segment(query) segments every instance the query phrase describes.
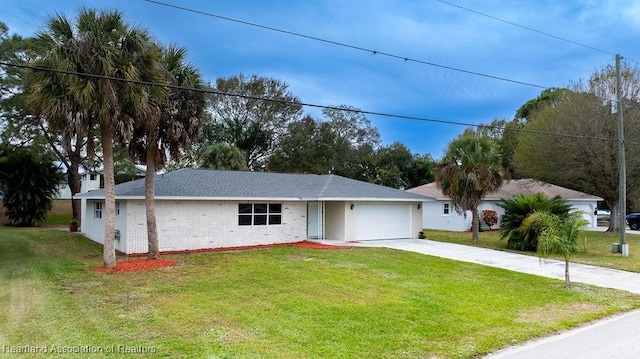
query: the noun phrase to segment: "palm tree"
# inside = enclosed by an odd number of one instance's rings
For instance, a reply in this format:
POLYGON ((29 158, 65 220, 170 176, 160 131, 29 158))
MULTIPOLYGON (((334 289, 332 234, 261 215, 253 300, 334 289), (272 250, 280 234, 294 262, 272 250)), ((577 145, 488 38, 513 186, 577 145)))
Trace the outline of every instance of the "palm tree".
MULTIPOLYGON (((112 78, 131 80, 151 80, 150 73, 145 70, 146 64, 153 61, 153 54, 149 51, 150 37, 147 31, 126 24, 120 11, 97 11, 82 6, 74 24, 62 15, 56 15, 49 20, 44 30, 37 35, 36 42, 37 50, 41 57, 35 65, 89 75, 85 76, 38 70, 32 71, 30 80, 34 88, 44 86, 44 91, 36 91, 29 96, 36 104, 52 99, 53 94, 65 94, 64 101, 56 101, 43 112, 57 123, 50 129, 74 129, 87 134, 92 139, 93 131, 99 130, 103 156, 105 202, 104 265, 109 268, 115 266, 115 245, 114 241, 115 219, 115 204, 113 146, 114 139, 129 140, 133 134, 134 117, 142 118, 152 110, 150 99, 161 96, 162 88, 145 86, 131 82, 114 80, 112 78)), ((92 152, 92 144, 89 140, 89 152, 92 152)))
POLYGON ((225 170, 248 170, 248 168, 244 153, 239 148, 222 143, 217 143, 205 148, 200 156, 200 168, 207 168, 225 170))
POLYGON ((519 194, 507 199, 502 199, 496 204, 505 209, 505 214, 503 218, 500 230, 501 239, 507 239, 508 248, 524 251, 536 251, 538 239, 541 229, 534 226, 526 227, 523 224, 527 217, 538 211, 543 211, 563 218, 567 216, 571 208, 567 201, 559 196, 550 198, 543 193, 535 193, 531 194, 519 194))
POLYGON ((537 227, 541 229, 541 233, 538 240, 537 253, 542 258, 546 258, 550 254, 559 254, 563 256, 565 263, 565 287, 570 289, 571 285, 569 274, 569 262, 571 257, 576 251, 576 246, 579 238, 581 237, 583 229, 588 223, 582 216, 582 212, 573 212, 563 218, 557 215, 544 211, 536 211, 524 220, 523 225, 524 228, 537 227))
POLYGON ((461 213, 472 211, 472 242, 477 242, 479 238, 479 224, 478 205, 484 196, 499 189, 507 173, 502 167, 501 157, 496 144, 493 140, 485 136, 481 136, 471 133, 465 133, 450 143, 443 158, 437 165, 435 169, 435 181, 446 196, 450 197, 457 211, 461 213))
POLYGON ((166 164, 168 154, 172 159, 177 160, 183 149, 189 146, 200 137, 204 121, 203 116, 205 104, 204 92, 191 90, 186 88, 203 89, 203 82, 198 70, 185 62, 186 50, 176 46, 170 46, 162 51, 161 64, 165 82, 173 86, 177 86, 182 88, 170 88, 164 97, 156 103, 158 111, 151 113, 146 117, 136 122, 133 139, 130 144, 129 149, 131 156, 146 165, 145 190, 145 201, 148 243, 148 257, 154 259, 159 257, 159 246, 155 213, 155 175, 157 170, 163 168, 166 164))

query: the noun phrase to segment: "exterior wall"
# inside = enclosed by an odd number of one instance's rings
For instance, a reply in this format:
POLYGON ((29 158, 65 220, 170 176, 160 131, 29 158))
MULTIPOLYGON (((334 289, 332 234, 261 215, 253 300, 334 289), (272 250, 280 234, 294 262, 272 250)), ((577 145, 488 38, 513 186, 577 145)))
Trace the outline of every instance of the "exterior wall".
POLYGON ((448 201, 431 200, 433 201, 424 201, 422 206, 423 226, 426 229, 457 231, 466 231, 471 227, 466 225, 467 219, 461 214, 457 213, 453 207, 453 205, 450 201, 450 209, 448 215, 443 214, 443 203, 448 201))
MULTIPOLYGON (((424 228, 429 229, 456 231, 467 231, 471 229, 472 220, 471 211, 466 211, 466 217, 462 214, 456 212, 451 204, 449 215, 443 215, 442 208, 442 203, 447 201, 433 200, 435 201, 427 201, 423 202, 423 224, 424 228)), ((597 202, 594 200, 575 200, 566 202, 572 207, 572 211, 579 210, 586 213, 582 216, 589 222, 591 227, 597 227, 597 220, 594 213, 597 207, 597 202)), ((482 229, 489 229, 482 220, 482 210, 493 210, 498 213, 499 221, 492 229, 498 229, 500 228, 505 211, 502 207, 498 206, 497 201, 484 201, 478 206, 480 225, 482 229)))
MULTIPOLYGON (((344 202, 343 205, 344 211, 344 215, 345 241, 351 241, 356 240, 356 211, 351 209, 352 202, 344 202)), ((356 206, 362 202, 357 203, 352 203, 356 206)))
POLYGON ((100 189, 100 181, 101 175, 97 173, 85 173, 81 175, 81 188, 80 192, 83 193, 93 190, 100 189))
MULTIPOLYGON (((191 250, 295 242, 307 239, 307 202, 271 202, 282 203, 282 225, 248 226, 238 226, 238 201, 156 201, 156 210, 160 251, 170 251, 191 250)), ((145 208, 143 200, 118 200, 120 212, 116 217, 116 229, 120 231, 120 239, 115 242, 117 250, 127 254, 148 252, 145 208)), ((326 222, 326 239, 347 241, 355 239, 355 210, 350 210, 351 202, 326 202, 325 218, 326 222)), ((103 245, 105 212, 103 208, 103 218, 94 218, 95 200, 87 200, 83 213, 82 229, 87 237, 103 245)), ((411 236, 415 238, 422 229, 422 217, 423 208, 417 209, 417 203, 403 203, 411 206, 411 236)), ((356 206, 363 203, 383 205, 389 202, 357 202, 356 206)), ((256 203, 260 201, 253 201, 241 203, 256 203)))
MULTIPOLYGON (((498 206, 496 201, 482 201, 478 207, 479 219, 481 229, 489 229, 489 227, 484 223, 482 215, 482 210, 492 210, 497 212, 498 216, 498 223, 490 228, 493 229, 499 229, 501 225, 503 216, 505 214, 505 210, 502 207, 498 206)), ((467 211, 467 230, 471 229, 472 222, 471 211, 467 211)))
POLYGON ((61 184, 58 188, 58 190, 56 198, 59 199, 72 199, 71 190, 68 184, 61 184))
MULTIPOLYGON (((156 210, 160 251, 173 251, 258 245, 263 244, 288 243, 306 240, 307 212, 307 202, 271 202, 282 203, 282 225, 238 226, 238 202, 234 201, 156 201, 156 210)), ((127 206, 127 225, 121 241, 127 244, 125 253, 144 253, 148 251, 144 200, 129 200, 127 206)), ((261 201, 250 201, 245 203, 258 203, 261 201)))
MULTIPOLYGON (((104 229, 106 213, 104 209, 104 200, 87 200, 82 212, 83 215, 81 225, 81 229, 85 236, 94 241, 101 244, 104 244, 104 229), (102 218, 95 218, 95 202, 99 202, 103 203, 102 218)), ((116 215, 115 229, 120 231, 121 235, 121 239, 115 242, 115 249, 126 254, 126 227, 127 229, 126 201, 118 201, 120 208, 120 213, 116 215)))
POLYGON ((418 238, 419 234, 423 229, 423 204, 412 203, 411 206, 411 238, 418 238))
POLYGON ((595 214, 597 207, 597 201, 567 201, 572 206, 572 210, 581 211, 585 213, 582 214, 583 218, 589 222, 589 227, 597 227, 597 217, 595 214))
POLYGON ((328 240, 338 240, 345 241, 347 237, 346 235, 345 218, 345 212, 348 210, 346 202, 326 202, 325 205, 326 210, 325 212, 326 234, 325 238, 328 240))
POLYGON ((79 219, 80 223, 80 231, 83 231, 86 220, 88 214, 86 210, 87 206, 87 199, 83 198, 81 198, 81 218, 79 219))
POLYGON ((104 244, 104 212, 103 214, 103 218, 99 219, 94 217, 94 206, 96 202, 103 202, 105 201, 86 200, 84 208, 82 221, 81 224, 81 229, 85 236, 94 241, 101 244, 104 244))

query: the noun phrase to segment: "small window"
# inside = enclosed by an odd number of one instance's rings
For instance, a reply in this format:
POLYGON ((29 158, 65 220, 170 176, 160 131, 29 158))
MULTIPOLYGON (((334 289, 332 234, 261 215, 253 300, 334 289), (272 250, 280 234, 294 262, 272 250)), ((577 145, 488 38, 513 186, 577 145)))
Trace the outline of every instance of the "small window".
POLYGON ((281 215, 270 214, 269 217, 269 225, 280 225, 282 221, 281 216, 281 215))
POLYGON ((450 203, 443 203, 443 215, 449 215, 450 213, 450 203))
POLYGON ((120 203, 116 201, 115 203, 116 209, 116 215, 119 215, 120 213, 120 203))
POLYGON ((255 225, 278 225, 282 224, 282 205, 278 203, 254 203, 256 204, 240 203, 238 209, 238 223, 240 226, 255 225))
POLYGON ((95 202, 94 205, 94 218, 100 219, 102 218, 103 204, 102 202, 95 202))
POLYGON ((239 220, 238 224, 241 226, 251 225, 252 223, 252 215, 239 215, 239 220))
POLYGON ((266 225, 267 223, 267 215, 254 215, 254 225, 266 225))
POLYGON ((91 181, 95 181, 97 177, 96 176, 98 175, 94 174, 90 174, 90 179, 91 181))

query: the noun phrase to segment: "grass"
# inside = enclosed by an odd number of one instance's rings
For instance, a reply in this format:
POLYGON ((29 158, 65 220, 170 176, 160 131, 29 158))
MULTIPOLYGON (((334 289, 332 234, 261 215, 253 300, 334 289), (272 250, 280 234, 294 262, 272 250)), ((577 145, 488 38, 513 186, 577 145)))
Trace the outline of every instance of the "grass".
MULTIPOLYGON (((46 227, 68 227, 70 223, 73 218, 72 213, 72 201, 69 199, 58 199, 53 201, 52 208, 47 215, 45 221, 42 225, 46 227)), ((1 206, 1 201, 0 204, 0 225, 7 225, 11 223, 9 219, 5 215, 5 210, 1 206)))
MULTIPOLYGON (((37 348, 85 351, 76 357, 101 357, 114 350, 113 357, 131 357, 125 350, 153 351, 153 357, 180 358, 470 358, 483 355, 499 348, 576 326, 584 322, 640 307, 640 296, 608 289, 579 285, 568 291, 561 281, 412 253, 376 248, 354 248, 346 250, 315 250, 289 247, 201 254, 166 256, 179 260, 180 266, 147 272, 108 274, 92 271, 101 261, 101 248, 78 235, 53 230, 0 227, 0 307, 7 309, 0 312, 0 349, 37 348)), ((12 357, 28 357, 32 355, 16 353, 12 357)))
POLYGON ((49 227, 60 226, 64 227, 68 227, 73 218, 72 213, 72 200, 68 199, 60 199, 58 200, 54 200, 52 206, 51 211, 47 215, 45 222, 43 226, 49 227))
MULTIPOLYGON (((619 242, 619 237, 617 233, 612 233, 587 231, 584 233, 585 243, 578 243, 578 252, 572 257, 571 262, 598 266, 635 272, 640 272, 640 256, 637 251, 640 250, 640 235, 632 234, 628 234, 626 238, 630 248, 629 257, 624 258, 618 253, 611 253, 611 244, 619 242)), ((480 233, 480 240, 475 246, 535 256, 538 255, 534 252, 528 252, 512 250, 508 249, 506 240, 500 240, 500 235, 498 231, 486 231, 480 233)), ((458 232, 431 230, 423 230, 425 237, 433 240, 468 245, 474 245, 471 241, 471 232, 458 232)), ((560 256, 550 257, 560 259, 560 256)))

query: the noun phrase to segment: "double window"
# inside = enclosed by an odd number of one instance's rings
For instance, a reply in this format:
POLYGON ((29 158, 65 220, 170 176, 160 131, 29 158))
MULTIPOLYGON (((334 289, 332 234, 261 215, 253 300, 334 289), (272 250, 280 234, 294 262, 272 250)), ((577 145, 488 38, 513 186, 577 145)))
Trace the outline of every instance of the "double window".
POLYGON ((278 203, 239 203, 239 212, 238 223, 240 226, 257 225, 280 225, 282 222, 282 205, 278 203))
POLYGON ((102 217, 103 206, 103 202, 99 201, 94 203, 94 218, 101 219, 102 217))
MULTIPOLYGON (((100 201, 94 203, 94 218, 99 219, 101 219, 103 215, 104 202, 100 201)), ((121 203, 117 202, 115 203, 116 207, 116 215, 120 215, 120 204, 121 203)))

